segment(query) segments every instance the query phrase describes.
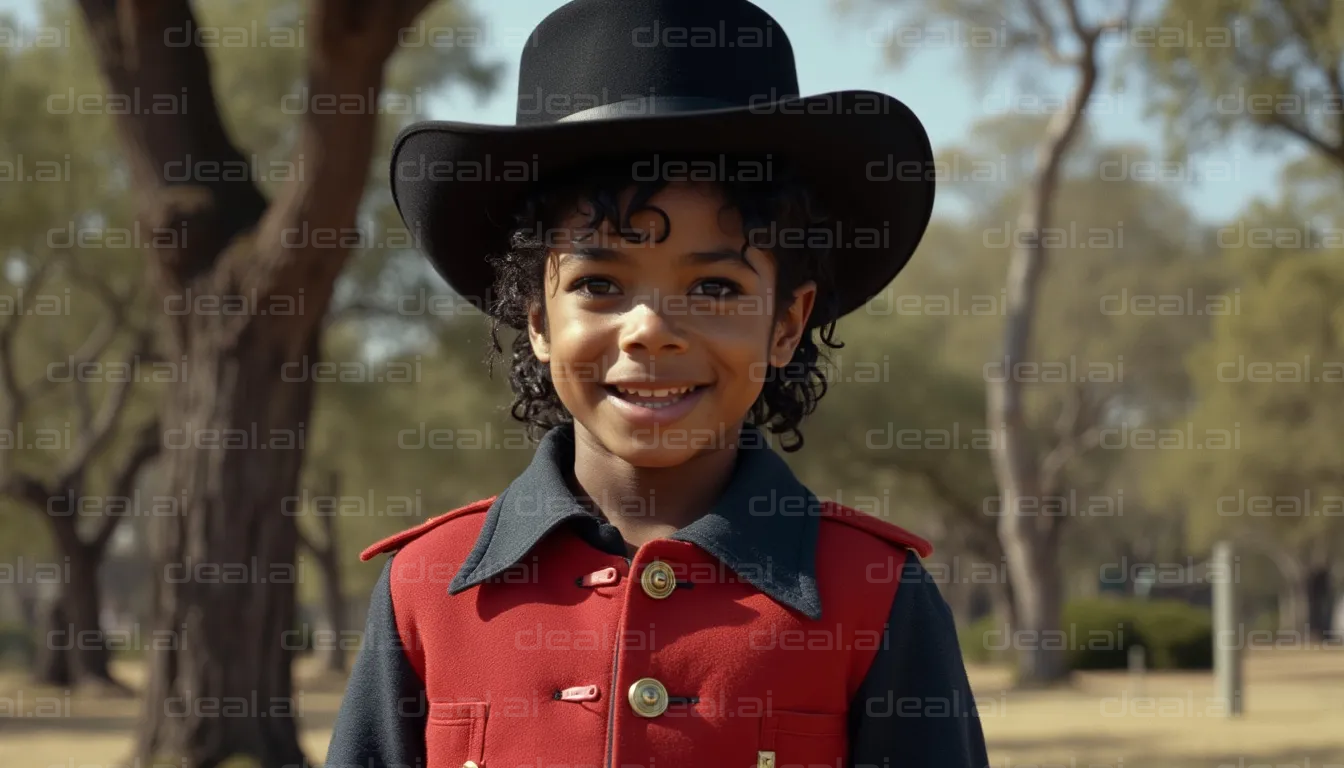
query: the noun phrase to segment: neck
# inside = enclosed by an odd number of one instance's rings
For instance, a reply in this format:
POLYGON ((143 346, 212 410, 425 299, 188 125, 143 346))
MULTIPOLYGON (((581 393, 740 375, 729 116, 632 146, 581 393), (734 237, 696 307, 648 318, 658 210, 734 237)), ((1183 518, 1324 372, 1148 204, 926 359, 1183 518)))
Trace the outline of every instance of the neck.
POLYGON ((709 512, 730 480, 737 457, 737 447, 718 448, 698 453, 677 466, 649 468, 635 466, 610 453, 592 434, 575 424, 574 496, 592 511, 601 515, 620 531, 628 544, 635 548, 650 540, 665 537, 709 512))

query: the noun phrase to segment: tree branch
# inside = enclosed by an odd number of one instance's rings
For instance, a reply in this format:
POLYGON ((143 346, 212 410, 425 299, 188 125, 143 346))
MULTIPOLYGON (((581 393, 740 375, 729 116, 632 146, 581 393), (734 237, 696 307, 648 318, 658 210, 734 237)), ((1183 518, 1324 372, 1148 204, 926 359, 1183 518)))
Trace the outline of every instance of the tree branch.
POLYGON ((56 494, 47 486, 36 478, 24 472, 10 471, 0 477, 0 493, 25 502, 34 507, 45 512, 49 499, 56 494))
MULTIPOLYGON (((78 475, 83 474, 90 460, 100 454, 115 431, 122 415, 133 383, 133 377, 127 376, 113 383, 103 401, 96 418, 91 425, 81 430, 78 444, 67 456, 58 473, 57 487, 65 487, 73 483, 78 475)), ((142 331, 137 342, 126 355, 125 364, 128 368, 133 367, 135 359, 145 350, 151 346, 152 338, 147 331, 142 331)))
MULTIPOLYGON (((10 435, 17 435, 37 382, 27 386, 19 384, 13 344, 23 318, 27 316, 29 311, 28 304, 33 294, 40 291, 53 265, 51 260, 44 260, 36 266, 17 301, 14 314, 0 326, 0 394, 6 405, 3 411, 3 427, 10 435)), ((13 487, 12 493, 23 499, 32 491, 33 478, 21 477, 10 477, 11 450, 0 450, 0 488, 13 487)))
POLYGON ((1076 63, 1074 57, 1067 57, 1061 54, 1057 42, 1057 33, 1052 22, 1048 18, 1039 0, 1024 0, 1025 7, 1036 28, 1038 37, 1037 41, 1049 62, 1057 66, 1068 66, 1076 63))
POLYGON ((1060 489, 1063 472, 1071 461, 1087 453, 1099 443, 1101 429, 1099 419, 1105 399, 1091 395, 1092 391, 1085 382, 1078 382, 1072 388, 1055 426, 1057 442, 1042 461, 1040 485, 1044 496, 1055 496, 1060 489))
MULTIPOLYGON (((82 366, 100 360, 125 326, 127 311, 137 292, 134 287, 125 295, 118 294, 102 278, 91 275, 71 260, 68 264, 72 281, 88 289, 96 295, 107 311, 108 317, 99 324, 72 356, 71 367, 77 371, 82 366)), ((74 388, 74 400, 79 415, 81 431, 87 431, 93 428, 93 414, 89 393, 88 383, 83 376, 76 374, 71 382, 74 388)))
POLYGON ((1085 48, 1089 42, 1094 41, 1099 33, 1098 29, 1084 24, 1078 6, 1078 0, 1062 0, 1071 29, 1085 48))
POLYGON ((1344 170, 1344 142, 1334 145, 1292 120, 1290 116, 1276 112, 1264 116, 1266 124, 1278 127, 1308 144, 1320 152, 1333 163, 1344 170))
MULTIPOLYGON (((252 180, 166 181, 167 171, 195 162, 242 163, 242 155, 229 139, 217 108, 207 55, 194 41, 188 45, 173 45, 173 39, 187 37, 198 26, 187 0, 79 0, 110 95, 155 108, 120 113, 115 124, 122 138, 143 212, 151 227, 179 232, 189 224, 193 242, 228 243, 239 233, 255 225, 267 203, 252 180)), ((178 288, 210 266, 216 254, 212 249, 186 245, 185 238, 178 238, 179 246, 157 248, 163 274, 178 288)))
MULTIPOLYGON (((143 468, 161 452, 161 427, 158 419, 154 418, 143 424, 138 431, 134 445, 116 472, 112 484, 112 496, 121 499, 129 499, 133 494, 133 487, 143 468)), ((94 536, 87 545, 96 553, 102 553, 121 520, 121 516, 105 514, 94 536)))
MULTIPOLYGON (((316 0, 311 21, 317 37, 308 64, 308 93, 315 105, 319 99, 348 98, 351 93, 364 99, 364 110, 303 109, 296 152, 303 157, 320 158, 301 179, 286 184, 258 226, 257 247, 276 268, 270 276, 270 288, 283 296, 305 286, 309 288, 310 323, 321 324, 331 294, 327 287, 333 285, 348 256, 348 247, 332 243, 332 238, 306 238, 299 244, 285 234, 306 226, 310 232, 341 233, 354 226, 367 177, 378 126, 377 100, 382 88, 382 74, 387 59, 396 48, 399 30, 412 22, 429 0, 399 0, 372 4, 357 0, 316 0)), ((247 286, 266 291, 268 286, 247 286)))

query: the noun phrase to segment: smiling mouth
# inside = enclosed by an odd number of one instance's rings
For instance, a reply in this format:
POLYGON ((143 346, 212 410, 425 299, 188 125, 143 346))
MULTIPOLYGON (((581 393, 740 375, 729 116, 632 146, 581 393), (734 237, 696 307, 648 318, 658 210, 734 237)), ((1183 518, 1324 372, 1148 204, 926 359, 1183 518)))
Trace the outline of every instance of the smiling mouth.
POLYGON ((672 406, 701 390, 705 389, 709 385, 691 385, 672 387, 631 387, 623 385, 612 385, 608 384, 603 387, 613 396, 640 407, 655 410, 672 406))

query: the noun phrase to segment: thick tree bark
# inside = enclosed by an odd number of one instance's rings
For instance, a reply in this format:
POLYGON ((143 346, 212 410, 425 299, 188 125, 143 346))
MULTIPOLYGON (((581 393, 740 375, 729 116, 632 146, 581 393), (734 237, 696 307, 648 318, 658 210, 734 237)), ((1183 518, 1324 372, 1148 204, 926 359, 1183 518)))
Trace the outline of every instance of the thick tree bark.
POLYGON ((189 352, 194 374, 168 401, 165 476, 168 487, 185 492, 185 515, 158 517, 150 552, 159 571, 153 590, 155 629, 177 642, 153 650, 140 746, 145 761, 160 754, 186 760, 188 765, 209 768, 236 754, 250 755, 266 768, 305 764, 296 729, 297 702, 293 694, 291 669, 293 650, 285 641, 285 632, 294 629, 297 533, 292 518, 278 513, 298 477, 312 397, 311 382, 282 382, 274 375, 283 363, 316 353, 316 336, 300 327, 254 318, 242 335, 249 342, 234 346, 208 328, 193 328, 189 352), (213 440, 239 436, 233 447, 219 448, 213 440))
MULTIPOLYGON (((299 121, 296 154, 305 158, 306 172, 268 203, 251 180, 167 181, 162 169, 183 161, 238 162, 243 156, 228 138, 215 101, 207 56, 199 45, 171 46, 165 30, 197 28, 186 0, 80 0, 110 92, 143 102, 190 96, 190 110, 119 116, 118 125, 145 220, 159 231, 190 231, 191 236, 158 243, 153 257, 163 298, 207 297, 219 308, 242 299, 251 310, 241 314, 195 310, 171 316, 169 353, 186 356, 192 374, 170 391, 164 413, 167 491, 185 499, 184 515, 155 518, 150 550, 157 573, 154 589, 155 628, 175 641, 153 649, 136 756, 143 762, 165 757, 181 768, 213 768, 234 754, 249 755, 265 768, 305 764, 296 729, 297 706, 292 696, 292 651, 283 636, 294 627, 297 529, 293 517, 283 514, 283 501, 297 486, 312 398, 311 381, 283 381, 283 365, 316 357, 322 318, 348 251, 325 246, 352 227, 367 177, 377 125, 377 110, 306 110, 299 121)), ((310 34, 307 95, 336 103, 340 94, 376 94, 399 30, 412 22, 428 0, 314 0, 307 21, 310 34)))

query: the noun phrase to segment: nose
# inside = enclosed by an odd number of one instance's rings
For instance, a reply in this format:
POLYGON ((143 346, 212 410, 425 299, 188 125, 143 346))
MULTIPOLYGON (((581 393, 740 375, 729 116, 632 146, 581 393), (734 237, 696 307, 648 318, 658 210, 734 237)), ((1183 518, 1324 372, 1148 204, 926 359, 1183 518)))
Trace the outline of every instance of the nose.
POLYGON ((628 354, 640 352, 650 354, 680 353, 687 350, 687 341, 679 331, 676 324, 669 319, 666 313, 660 311, 650 302, 638 302, 625 315, 620 338, 621 351, 628 354))

